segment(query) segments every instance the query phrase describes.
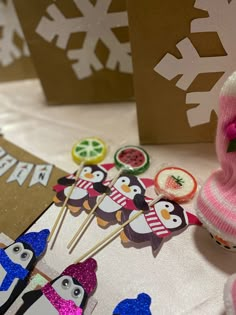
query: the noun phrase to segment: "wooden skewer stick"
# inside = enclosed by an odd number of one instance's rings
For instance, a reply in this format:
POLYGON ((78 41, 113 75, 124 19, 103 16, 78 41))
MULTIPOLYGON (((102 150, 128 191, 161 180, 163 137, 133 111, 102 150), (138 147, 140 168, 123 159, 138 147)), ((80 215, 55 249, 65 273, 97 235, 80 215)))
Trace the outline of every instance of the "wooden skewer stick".
MULTIPOLYGON (((100 241, 94 246, 84 254, 77 260, 76 259, 75 263, 81 262, 83 259, 88 258, 88 257, 93 255, 107 244, 114 238, 122 231, 124 227, 133 221, 143 213, 143 210, 139 210, 139 211, 126 221, 120 226, 116 228, 116 229, 103 239, 100 241)), ((151 206, 157 202, 165 196, 162 194, 160 195, 158 195, 155 199, 151 201, 148 205, 151 206)))
MULTIPOLYGON (((107 193, 103 193, 98 199, 97 203, 95 205, 86 218, 75 234, 74 236, 68 244, 67 247, 68 249, 71 248, 70 253, 71 253, 79 240, 89 225, 92 221, 94 217, 94 214, 97 208, 102 202, 107 195, 107 193), (73 242, 75 244, 72 246, 73 242)), ((113 186, 123 171, 122 167, 107 187, 110 188, 113 186)))
POLYGON ((75 180, 74 184, 72 185, 70 190, 65 200, 59 213, 53 226, 49 236, 48 239, 48 241, 49 243, 53 235, 54 234, 57 227, 65 209, 67 207, 67 203, 72 194, 74 189, 76 185, 80 175, 85 163, 85 161, 82 161, 80 164, 80 166, 76 173, 75 180))

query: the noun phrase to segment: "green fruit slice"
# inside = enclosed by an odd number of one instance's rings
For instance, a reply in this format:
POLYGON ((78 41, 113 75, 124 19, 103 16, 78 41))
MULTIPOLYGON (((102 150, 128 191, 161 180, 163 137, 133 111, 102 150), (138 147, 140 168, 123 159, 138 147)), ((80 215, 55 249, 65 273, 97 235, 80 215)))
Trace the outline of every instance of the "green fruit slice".
POLYGON ((74 161, 78 164, 85 160, 85 164, 95 164, 99 163, 105 158, 107 151, 107 147, 105 143, 105 142, 98 138, 94 137, 89 137, 91 138, 87 138, 83 139, 74 145, 72 149, 72 156, 74 161))

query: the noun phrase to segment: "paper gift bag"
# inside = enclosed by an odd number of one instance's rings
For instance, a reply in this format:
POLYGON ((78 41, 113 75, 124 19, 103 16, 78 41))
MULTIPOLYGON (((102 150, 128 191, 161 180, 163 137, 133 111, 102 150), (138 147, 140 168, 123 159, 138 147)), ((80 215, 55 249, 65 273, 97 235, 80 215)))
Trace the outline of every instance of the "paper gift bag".
POLYGON ((0 188, 1 192, 0 197, 0 233, 4 233, 14 240, 16 238, 22 233, 39 217, 52 202, 53 197, 55 193, 52 188, 57 182, 57 179, 66 174, 63 171, 43 161, 8 141, 0 137, 0 188))
POLYGON ((41 81, 49 104, 85 103, 98 102, 131 100, 133 96, 132 79, 132 64, 128 32, 128 20, 125 0, 101 0, 97 1, 83 0, 60 0, 56 1, 50 0, 33 0, 29 1, 21 0, 15 0, 15 4, 32 56, 36 70, 41 81))
POLYGON ((36 76, 34 68, 30 58, 29 50, 27 45, 14 7, 13 0, 0 0, 0 82, 7 81, 23 79, 32 78, 36 76))
POLYGON ((128 10, 131 42, 134 70, 134 81, 138 114, 140 138, 142 143, 170 143, 205 142, 213 140, 216 126, 218 101, 220 89, 226 79, 235 69, 236 44, 234 32, 236 24, 236 2, 224 0, 184 0, 180 1, 172 0, 128 0, 128 10))

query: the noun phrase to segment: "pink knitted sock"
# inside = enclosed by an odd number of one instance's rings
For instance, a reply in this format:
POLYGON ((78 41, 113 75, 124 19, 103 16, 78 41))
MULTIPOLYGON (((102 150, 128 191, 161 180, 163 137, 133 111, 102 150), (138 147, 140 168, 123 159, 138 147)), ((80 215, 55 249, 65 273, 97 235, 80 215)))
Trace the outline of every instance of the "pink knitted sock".
POLYGON ((220 98, 220 103, 216 142, 216 149, 221 168, 213 173, 208 179, 202 188, 197 199, 197 214, 202 222, 211 233, 220 237, 229 242, 236 244, 236 152, 227 152, 229 144, 232 140, 236 138, 236 71, 226 81, 221 91, 220 98))

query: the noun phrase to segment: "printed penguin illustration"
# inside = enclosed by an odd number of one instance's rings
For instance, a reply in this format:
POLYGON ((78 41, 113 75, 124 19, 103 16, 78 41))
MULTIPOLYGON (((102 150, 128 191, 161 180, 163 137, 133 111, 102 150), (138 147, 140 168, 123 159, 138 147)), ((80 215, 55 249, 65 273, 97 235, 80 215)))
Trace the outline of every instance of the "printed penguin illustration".
MULTIPOLYGON (((121 239, 123 243, 127 243, 130 241, 137 243, 143 243, 149 241, 151 244, 153 252, 156 253, 160 247, 165 238, 173 235, 173 233, 180 231, 187 227, 190 224, 201 225, 201 224, 197 217, 191 213, 187 212, 176 202, 165 199, 162 199, 156 203, 152 206, 148 212, 142 214, 133 221, 126 225, 120 235, 121 239)), ((123 210, 120 216, 121 218, 120 222, 123 223, 133 216, 137 211, 128 212, 123 210)))
POLYGON ((47 245, 47 239, 49 234, 49 230, 43 230, 39 232, 31 232, 21 236, 12 244, 4 249, 0 249, 0 314, 4 314, 9 307, 20 294, 24 289, 26 287, 28 278, 37 261, 42 254, 45 250, 47 245))
MULTIPOLYGON (((106 191, 107 187, 103 185, 103 183, 107 177, 107 173, 110 169, 114 167, 113 163, 108 164, 96 165, 90 165, 84 166, 81 173, 78 181, 67 203, 68 208, 72 213, 76 213, 80 211, 81 207, 85 204, 85 209, 88 209, 87 203, 88 195, 88 189, 93 188, 100 193, 104 193, 106 191)), ((58 179, 58 185, 55 185, 53 188, 57 193, 53 200, 57 206, 62 206, 69 192, 71 187, 75 181, 75 173, 62 178, 58 179)))
POLYGON ((142 293, 138 295, 136 299, 126 299, 120 302, 116 307, 113 312, 113 315, 151 315, 150 307, 151 303, 151 299, 150 296, 144 293, 142 293))
MULTIPOLYGON (((104 199, 96 209, 97 221, 100 226, 105 227, 110 223, 116 221, 116 214, 120 209, 125 209, 129 212, 135 209, 140 209, 147 210, 148 206, 145 200, 145 194, 146 190, 149 186, 153 185, 153 180, 146 178, 139 178, 133 175, 121 175, 112 187, 109 195, 104 198, 104 199)), ((95 196, 99 195, 95 190, 90 189, 89 192, 90 197, 89 200, 89 204, 91 208, 94 206, 97 200, 95 196)), ((110 181, 107 181, 103 184, 109 185, 110 181)))
POLYGON ((94 259, 90 258, 84 262, 71 265, 64 270, 61 275, 40 289, 25 293, 22 298, 24 303, 15 315, 20 315, 24 314, 29 315, 43 315, 41 314, 50 315, 82 315, 89 295, 95 290, 97 283, 96 275, 95 271, 97 267, 97 263, 94 259))

